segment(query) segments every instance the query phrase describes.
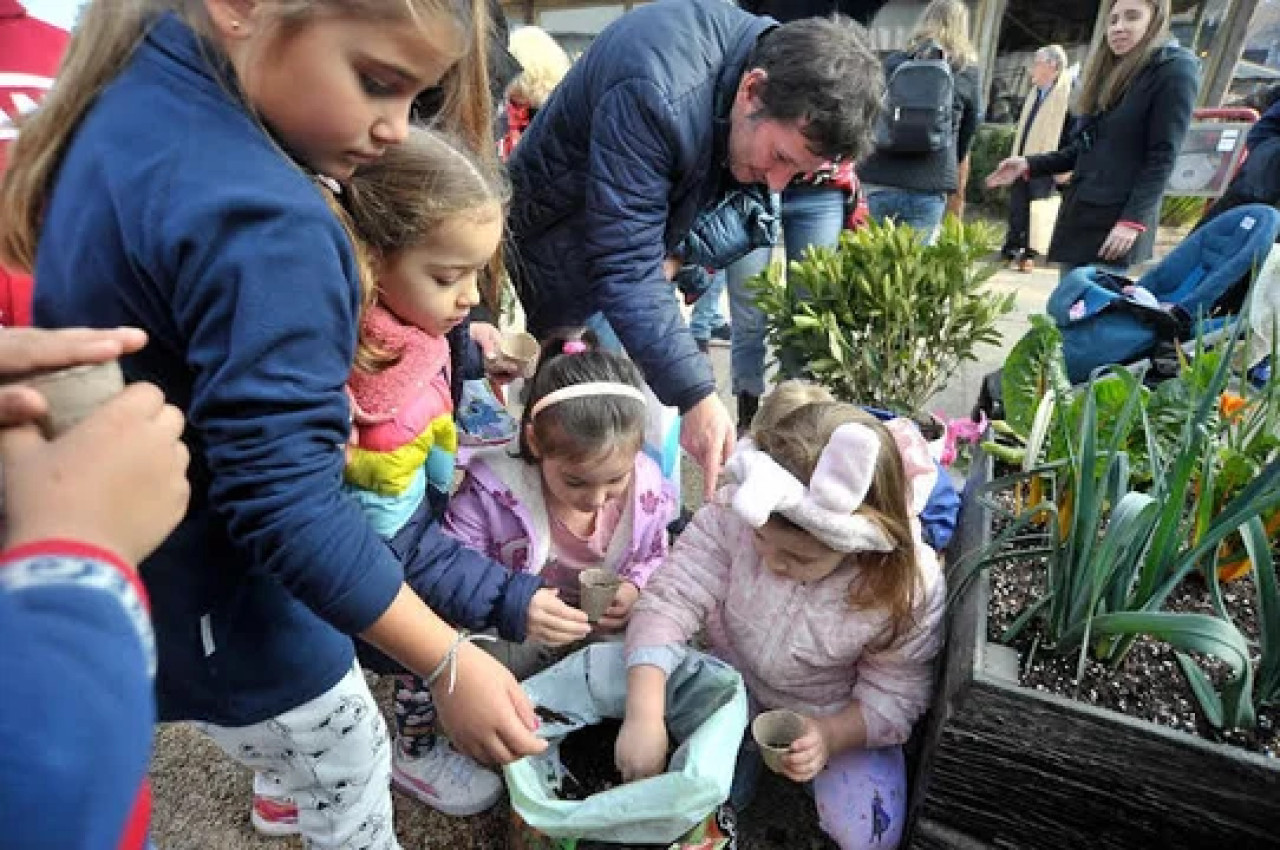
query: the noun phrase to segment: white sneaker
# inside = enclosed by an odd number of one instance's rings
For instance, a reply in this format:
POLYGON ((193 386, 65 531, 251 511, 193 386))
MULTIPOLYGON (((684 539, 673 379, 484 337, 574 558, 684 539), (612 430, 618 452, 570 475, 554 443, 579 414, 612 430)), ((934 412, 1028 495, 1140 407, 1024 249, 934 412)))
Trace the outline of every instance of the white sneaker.
POLYGON ((393 747, 392 780, 397 787, 442 813, 457 816, 473 815, 489 809, 502 798, 504 791, 503 781, 497 773, 482 766, 470 758, 455 751, 447 739, 438 738, 434 747, 419 758, 406 755, 398 745, 393 747))

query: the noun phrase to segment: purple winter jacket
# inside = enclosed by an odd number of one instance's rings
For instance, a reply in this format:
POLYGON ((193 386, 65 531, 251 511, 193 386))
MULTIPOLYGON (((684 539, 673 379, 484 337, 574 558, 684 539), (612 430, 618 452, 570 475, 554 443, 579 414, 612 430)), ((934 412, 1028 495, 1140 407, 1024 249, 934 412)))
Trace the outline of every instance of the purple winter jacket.
MULTIPOLYGON (((508 446, 479 450, 462 466, 467 474, 452 498, 444 523, 444 533, 516 571, 539 574, 549 560, 551 544, 550 523, 538 467, 510 455, 508 446)), ((673 488, 662 476, 655 462, 638 452, 631 490, 632 498, 623 511, 603 565, 642 589, 652 574, 666 559, 668 545, 666 528, 677 510, 673 488)))

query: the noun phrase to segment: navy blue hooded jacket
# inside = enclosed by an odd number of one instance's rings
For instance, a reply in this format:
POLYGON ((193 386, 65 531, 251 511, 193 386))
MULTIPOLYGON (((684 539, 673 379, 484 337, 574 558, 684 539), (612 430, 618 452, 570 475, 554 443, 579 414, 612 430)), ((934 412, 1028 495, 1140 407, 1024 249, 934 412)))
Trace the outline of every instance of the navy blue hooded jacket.
POLYGON ((442 616, 463 627, 492 625, 519 640, 537 577, 513 574, 443 535, 426 505, 389 547, 340 489, 350 414, 344 388, 353 361, 360 294, 351 244, 314 182, 284 155, 210 67, 207 57, 217 54, 176 17, 161 17, 128 64, 89 111, 68 147, 49 200, 37 255, 35 318, 42 327, 138 325, 151 335, 147 348, 123 361, 128 379, 154 381, 187 416, 192 492, 188 516, 140 571, 151 597, 159 654, 157 687, 161 720, 198 719, 229 726, 253 724, 295 707, 327 691, 353 664, 352 639, 382 616, 405 579, 442 616))
POLYGON ((726 167, 729 107, 757 40, 774 22, 753 16, 722 0, 671 0, 638 7, 607 28, 557 87, 521 139, 509 164, 514 191, 509 221, 514 250, 513 273, 532 333, 542 334, 557 326, 582 323, 591 313, 602 311, 663 403, 686 410, 716 390, 712 372, 687 329, 661 264, 691 228, 696 214, 733 184, 726 167))

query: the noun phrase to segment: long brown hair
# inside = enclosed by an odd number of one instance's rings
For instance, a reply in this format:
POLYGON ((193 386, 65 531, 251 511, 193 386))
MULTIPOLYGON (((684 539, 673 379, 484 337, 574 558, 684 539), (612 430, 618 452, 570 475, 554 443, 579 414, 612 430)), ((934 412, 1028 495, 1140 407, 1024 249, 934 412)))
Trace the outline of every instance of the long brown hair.
MULTIPOLYGON (((202 0, 93 0, 82 13, 63 58, 55 85, 38 109, 24 119, 0 187, 0 262, 28 272, 33 268, 44 208, 69 140, 101 91, 122 71, 157 16, 166 11, 178 12, 197 33, 208 34, 212 28, 202 0)), ((358 17, 399 19, 423 27, 444 17, 469 34, 470 51, 441 81, 447 96, 439 120, 443 126, 458 127, 488 150, 493 148, 484 40, 489 22, 484 0, 262 0, 262 5, 281 23, 298 24, 322 11, 337 11, 358 17), (480 82, 471 94, 462 96, 476 80, 480 82), (473 114, 484 109, 484 123, 473 114)))
POLYGON ((849 588, 848 604, 855 610, 886 611, 889 623, 882 643, 889 646, 911 623, 919 576, 914 536, 909 513, 905 469, 894 438, 878 419, 852 404, 830 401, 803 402, 779 416, 775 405, 794 405, 805 396, 801 384, 788 390, 785 385, 763 401, 752 432, 758 446, 799 480, 808 484, 824 449, 838 427, 854 422, 870 428, 881 442, 872 482, 859 512, 879 525, 895 548, 886 553, 860 553, 856 555, 860 568, 849 588))
MULTIPOLYGON (((479 156, 460 138, 412 125, 404 142, 388 149, 382 157, 357 169, 344 192, 345 209, 358 244, 372 264, 362 267, 364 306, 366 310, 376 301, 376 282, 373 270, 393 254, 422 242, 432 230, 444 222, 495 205, 504 207, 510 196, 510 187, 496 156, 479 156)), ((396 353, 381 351, 367 341, 362 324, 355 366, 366 371, 377 371, 394 362, 396 353)))
MULTIPOLYGON (((1152 18, 1142 40, 1123 56, 1117 56, 1106 43, 1100 44, 1092 53, 1083 70, 1075 110, 1080 115, 1096 114, 1110 109, 1122 98, 1138 72, 1147 65, 1153 54, 1170 39, 1170 0, 1143 0, 1152 9, 1152 18)), ((1108 18, 1110 11, 1118 0, 1108 0, 1108 18)))

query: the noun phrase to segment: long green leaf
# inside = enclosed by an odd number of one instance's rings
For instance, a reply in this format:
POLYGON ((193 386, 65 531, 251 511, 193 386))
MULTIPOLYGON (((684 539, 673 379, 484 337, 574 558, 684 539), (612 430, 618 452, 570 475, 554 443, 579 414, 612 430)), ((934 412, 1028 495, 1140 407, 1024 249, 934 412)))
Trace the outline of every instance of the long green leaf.
POLYGON ((1037 405, 1047 392, 1053 391, 1061 395, 1070 390, 1066 375, 1061 333, 1056 324, 1046 315, 1032 315, 1030 319, 1031 327, 1009 352, 1001 369, 1001 387, 1006 416, 1013 427, 1024 437, 1030 433, 1037 405))
POLYGON ((1022 612, 1002 633, 999 639, 1001 643, 1008 644, 1015 640, 1027 626, 1037 618, 1042 610, 1050 603, 1051 599, 1050 595, 1044 595, 1029 604, 1022 612))
POLYGON ((1168 596, 1195 566, 1206 552, 1216 547, 1229 535, 1239 529, 1251 519, 1280 504, 1280 458, 1268 464, 1250 484, 1232 498, 1217 515, 1201 540, 1180 554, 1173 560, 1171 569, 1164 583, 1145 600, 1137 600, 1148 610, 1157 610, 1168 596))
MULTIPOLYGON (((1078 626, 1075 622, 1063 639, 1067 644, 1077 638, 1086 646, 1090 643, 1089 631, 1100 601, 1108 595, 1113 582, 1127 586, 1131 581, 1154 527, 1160 508, 1159 503, 1149 495, 1130 491, 1123 496, 1112 511, 1102 541, 1091 563, 1081 566, 1088 574, 1090 593, 1084 618, 1078 626)), ((1083 672, 1083 658, 1077 668, 1077 680, 1083 672)))
POLYGON ((1097 634, 1129 635, 1145 634, 1168 643, 1176 649, 1212 655, 1227 664, 1232 670, 1232 676, 1223 690, 1223 710, 1221 720, 1225 725, 1237 728, 1250 728, 1257 723, 1252 704, 1253 669, 1250 661, 1248 643, 1243 634, 1230 622, 1210 615, 1180 612, 1122 612, 1097 616, 1091 626, 1097 634))
POLYGON ((1260 517, 1254 517, 1241 530, 1247 553, 1253 565, 1259 638, 1260 658, 1257 671, 1258 681, 1257 704, 1280 704, 1280 593, 1277 589, 1276 570, 1269 541, 1260 517))
POLYGON ((1224 726, 1225 716, 1223 701, 1206 674, 1185 652, 1175 652, 1175 657, 1198 704, 1208 723, 1219 730, 1224 726))

